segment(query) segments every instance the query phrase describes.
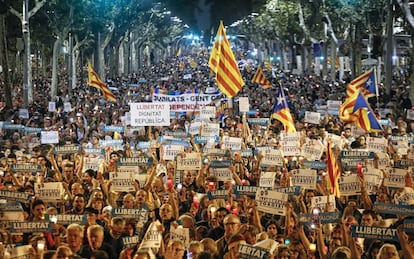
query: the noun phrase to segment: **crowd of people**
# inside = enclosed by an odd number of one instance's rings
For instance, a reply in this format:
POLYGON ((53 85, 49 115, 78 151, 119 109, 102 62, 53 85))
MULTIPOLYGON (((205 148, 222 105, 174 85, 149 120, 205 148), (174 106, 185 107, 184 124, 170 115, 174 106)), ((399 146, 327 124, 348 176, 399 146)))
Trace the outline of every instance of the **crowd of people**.
POLYGON ((411 168, 414 155, 411 147, 413 126, 407 115, 411 107, 405 78, 395 78, 391 96, 387 97, 381 85, 379 99, 372 102, 385 131, 373 133, 365 132, 348 123, 342 123, 335 112, 328 109, 327 101, 344 101, 346 85, 352 78, 339 82, 331 82, 309 72, 302 75, 293 75, 288 72, 264 70, 275 87, 267 89, 250 82, 258 64, 245 65, 242 70, 245 86, 234 99, 220 97, 209 105, 216 107, 214 116, 206 120, 200 117, 198 110, 173 113, 169 126, 131 126, 128 121, 129 103, 151 102, 154 93, 175 94, 217 94, 215 83, 207 64, 208 54, 203 52, 174 58, 141 69, 136 73, 106 80, 117 97, 117 102, 108 102, 98 90, 83 83, 70 93, 63 82, 57 100, 47 99, 50 83, 46 77, 34 80, 34 102, 28 107, 22 107, 20 90, 14 89, 14 108, 1 110, 0 179, 1 258, 166 258, 170 259, 239 258, 414 258, 414 227, 410 228, 414 199, 411 168), (284 88, 297 133, 286 134, 282 123, 272 118, 273 108, 279 83, 284 88), (327 174, 328 146, 331 142, 341 175, 338 183, 343 195, 334 195, 327 174), (200 141, 203 130, 190 132, 191 125, 203 120, 200 126, 218 124, 217 136, 207 136, 208 141, 200 141), (239 97, 249 97, 250 112, 239 113, 239 97), (300 151, 294 156, 276 152, 291 144, 300 151), (321 113, 319 123, 306 121, 306 111, 321 113), (355 186, 357 192, 347 192, 355 186), (303 151, 314 148, 314 153, 303 151))

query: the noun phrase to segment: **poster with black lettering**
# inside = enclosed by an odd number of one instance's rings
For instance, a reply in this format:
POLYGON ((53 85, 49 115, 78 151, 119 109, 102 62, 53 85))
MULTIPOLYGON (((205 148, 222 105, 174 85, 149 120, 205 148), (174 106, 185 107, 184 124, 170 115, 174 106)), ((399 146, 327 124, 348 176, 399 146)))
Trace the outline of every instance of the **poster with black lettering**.
POLYGON ((235 137, 223 136, 222 139, 222 143, 221 148, 224 149, 239 150, 243 149, 241 147, 242 139, 240 138, 235 137))
POLYGON ((292 185, 295 186, 299 186, 306 189, 312 189, 312 190, 316 189, 317 175, 317 174, 316 170, 308 169, 299 169, 297 170, 293 170, 291 171, 292 175, 291 179, 292 181, 292 185))
POLYGON ((408 171, 407 170, 407 169, 392 168, 392 170, 390 170, 388 176, 387 175, 384 179, 384 186, 397 188, 401 188, 405 187, 405 177, 408 171))
POLYGON ((276 172, 261 172, 259 183, 259 186, 262 187, 272 189, 274 188, 275 182, 276 172))
POLYGON ((256 199, 257 205, 257 209, 260 211, 271 214, 285 216, 286 214, 286 209, 285 205, 288 199, 288 194, 269 190, 261 189, 259 189, 256 194, 255 201, 256 199))
POLYGON ((162 103, 130 103, 131 113, 131 126, 170 126, 170 105, 162 103))
POLYGON ((183 242, 185 247, 188 247, 190 240, 189 232, 189 228, 183 228, 182 226, 178 226, 176 229, 174 226, 172 226, 170 232, 170 240, 179 240, 183 242))
POLYGON ((128 192, 135 191, 134 184, 134 173, 130 172, 110 172, 109 177, 110 175, 111 185, 110 187, 111 191, 120 192, 128 192))
POLYGON ((46 183, 35 183, 35 195, 37 199, 40 199, 46 202, 58 202, 62 200, 64 194, 64 190, 62 182, 48 182, 46 183))
POLYGON ((341 195, 345 196, 358 195, 360 194, 361 190, 361 183, 356 174, 349 174, 351 175, 342 176, 340 177, 338 182, 339 184, 339 188, 341 195))
POLYGON ((330 212, 335 210, 336 208, 335 196, 333 195, 326 195, 324 196, 316 196, 312 198, 311 203, 312 208, 318 208, 322 211, 320 212, 330 212))
POLYGON ((161 158, 166 161, 172 161, 176 159, 177 154, 184 152, 184 146, 180 145, 162 145, 161 148, 161 158))
POLYGON ((281 150, 272 149, 270 150, 264 150, 264 152, 262 152, 264 156, 261 162, 261 164, 269 166, 283 166, 284 160, 283 154, 281 150))
POLYGON ((176 161, 177 159, 177 170, 200 170, 202 166, 201 155, 201 154, 197 152, 193 152, 191 153, 183 153, 177 156, 176 161))
POLYGON ((320 140, 306 138, 306 142, 302 145, 301 154, 301 156, 306 157, 307 160, 320 160, 325 149, 325 147, 321 142, 320 140))
POLYGON ((379 138, 375 137, 367 137, 366 141, 367 147, 368 150, 374 152, 386 152, 388 147, 388 141, 387 139, 383 137, 379 138))
POLYGON ((162 225, 158 220, 156 221, 151 223, 147 230, 141 243, 138 250, 146 248, 160 248, 162 238, 162 234, 159 230, 162 225))
POLYGON ((220 127, 219 123, 202 123, 201 125, 201 129, 200 134, 201 136, 205 136, 212 137, 217 136, 219 135, 219 131, 220 127))
POLYGON ((269 250, 264 248, 247 244, 239 244, 239 254, 241 259, 267 259, 269 256, 269 250))

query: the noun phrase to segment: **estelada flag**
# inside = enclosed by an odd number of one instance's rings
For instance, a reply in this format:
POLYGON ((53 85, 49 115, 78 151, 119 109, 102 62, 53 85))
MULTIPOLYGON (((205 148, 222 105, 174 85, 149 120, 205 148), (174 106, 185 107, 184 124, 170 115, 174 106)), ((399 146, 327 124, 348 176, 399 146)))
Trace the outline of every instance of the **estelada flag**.
POLYGON ((88 84, 91 86, 101 90, 102 91, 104 95, 106 100, 114 102, 116 102, 116 97, 112 92, 107 86, 104 82, 101 81, 98 75, 94 70, 90 62, 88 62, 88 84))

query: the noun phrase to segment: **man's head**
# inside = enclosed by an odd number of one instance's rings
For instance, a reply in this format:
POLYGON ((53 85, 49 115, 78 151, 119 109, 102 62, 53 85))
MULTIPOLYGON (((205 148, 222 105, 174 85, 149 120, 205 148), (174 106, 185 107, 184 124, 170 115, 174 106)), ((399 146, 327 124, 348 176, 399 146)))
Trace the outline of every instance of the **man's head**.
POLYGON ((85 204, 85 199, 83 195, 81 194, 76 194, 74 198, 73 199, 73 209, 75 212, 80 214, 84 212, 85 204))
POLYGON ((37 199, 39 200, 35 200, 32 204, 32 210, 33 220, 36 221, 43 220, 46 208, 45 203, 41 200, 37 199))
POLYGON ((126 223, 125 219, 120 217, 115 217, 111 219, 110 231, 110 235, 115 239, 119 239, 121 236, 125 227, 126 223))
POLYGON ((165 258, 172 259, 182 259, 183 255, 184 255, 185 247, 182 241, 178 240, 170 240, 167 246, 166 254, 165 258))
POLYGON ((66 241, 70 249, 75 253, 79 252, 80 249, 82 245, 83 239, 83 228, 81 225, 77 224, 70 224, 67 228, 67 232, 66 241))
POLYGON ((239 234, 234 234, 236 235, 232 235, 228 241, 227 246, 228 244, 228 253, 226 254, 227 258, 234 259, 238 258, 240 257, 239 250, 239 245, 242 244, 246 244, 246 242, 243 236, 239 234))
POLYGON ((172 219, 173 217, 173 209, 171 205, 169 204, 163 204, 160 208, 160 216, 162 221, 167 221, 172 219))
POLYGON ((98 225, 92 225, 88 227, 87 232, 87 236, 89 244, 90 247, 92 251, 99 250, 101 247, 103 243, 104 237, 104 230, 102 226, 98 225))
POLYGON ((225 232, 225 238, 229 238, 233 235, 237 233, 240 227, 241 223, 239 218, 233 214, 230 214, 226 216, 223 221, 225 232))
POLYGON ((74 168, 74 164, 71 162, 67 162, 63 165, 63 169, 62 171, 65 177, 69 177, 68 178, 73 176, 74 168))
POLYGON ((366 226, 373 226, 377 219, 376 213, 372 210, 364 210, 362 214, 361 223, 361 225, 366 226))
POLYGON ((131 194, 127 193, 129 194, 126 194, 123 198, 123 207, 126 208, 131 209, 135 207, 135 197, 131 194))

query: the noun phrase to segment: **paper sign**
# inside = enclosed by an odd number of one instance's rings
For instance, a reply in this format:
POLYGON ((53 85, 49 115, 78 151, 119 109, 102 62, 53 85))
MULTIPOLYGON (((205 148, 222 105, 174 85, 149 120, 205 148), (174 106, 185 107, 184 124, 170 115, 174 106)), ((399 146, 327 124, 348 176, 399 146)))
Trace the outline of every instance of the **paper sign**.
POLYGON ((305 115, 304 121, 308 123, 315 124, 317 124, 317 126, 320 122, 320 113, 316 112, 313 112, 307 111, 306 110, 305 115))
POLYGON ((386 152, 388 147, 388 143, 387 139, 383 138, 367 137, 366 141, 367 143, 367 148, 369 151, 378 152, 386 152))
POLYGON ((48 105, 48 111, 51 112, 55 112, 56 110, 56 102, 49 102, 48 105))
POLYGON ((279 150, 271 149, 273 150, 268 150, 264 151, 264 156, 261 162, 266 165, 270 165, 283 166, 284 160, 283 156, 281 151, 279 150))
POLYGON ((352 175, 344 176, 340 177, 338 182, 339 184, 339 188, 341 195, 347 196, 356 195, 360 194, 361 190, 361 184, 356 174, 350 174, 352 175))
POLYGON ((250 110, 249 105, 249 101, 248 97, 239 97, 239 110, 241 113, 248 112, 250 110))
POLYGON ((64 111, 66 112, 70 112, 72 108, 71 105, 71 103, 69 102, 65 102, 64 105, 64 111))
POLYGON ((269 250, 264 248, 247 244, 239 244, 239 258, 244 259, 267 259, 269 256, 269 250))
POLYGON ((261 172, 259 183, 259 186, 262 187, 266 187, 272 189, 273 189, 275 181, 276 172, 261 172))
POLYGON ((172 226, 170 232, 170 240, 179 240, 183 242, 185 247, 188 247, 189 242, 190 242, 189 230, 188 228, 184 228, 180 226, 179 226, 176 228, 172 226))
POLYGON ((307 139, 306 143, 302 145, 301 156, 306 157, 308 161, 309 160, 320 160, 320 158, 321 158, 325 148, 323 144, 318 140, 311 139, 307 139))
POLYGON ((160 248, 161 243, 162 239, 162 233, 158 230, 161 225, 162 224, 158 221, 154 222, 152 222, 148 228, 147 232, 146 232, 138 250, 145 248, 160 248))
POLYGON ((233 180, 232 175, 232 173, 230 169, 228 168, 212 168, 212 175, 216 177, 218 181, 229 181, 233 180))
POLYGON ((171 160, 175 160, 177 154, 184 152, 184 147, 180 145, 165 145, 161 146, 161 148, 162 151, 161 154, 162 159, 166 161, 171 160))
POLYGON ((336 205, 335 201, 335 197, 334 195, 330 195, 328 196, 316 196, 312 198, 311 203, 312 208, 318 208, 322 211, 320 212, 327 212, 332 211, 335 209, 336 205))
POLYGON ((271 214, 285 216, 286 214, 286 209, 285 205, 288 199, 288 194, 284 193, 280 193, 275 191, 260 189, 256 194, 257 209, 260 211, 271 214))
POLYGON ((219 134, 220 125, 217 123, 205 123, 201 125, 201 131, 200 135, 203 136, 208 136, 212 137, 220 135, 219 134))
POLYGON ((47 202, 56 202, 61 201, 62 198, 64 193, 64 189, 62 183, 63 182, 48 182, 46 183, 35 183, 35 192, 36 198, 40 199, 47 202))
POLYGON ((135 191, 134 185, 133 184, 135 179, 133 173, 132 173, 110 172, 110 180, 112 180, 111 189, 111 191, 122 192, 128 192, 135 191))
POLYGON ((211 118, 215 118, 216 116, 216 107, 214 106, 205 106, 200 108, 200 119, 205 120, 209 120, 211 118))
POLYGON ((41 134, 41 143, 44 144, 58 144, 59 142, 59 136, 58 131, 42 131, 41 134))
POLYGON ((241 147, 242 139, 240 138, 225 136, 223 136, 222 140, 222 144, 221 148, 223 149, 240 150, 241 150, 241 147))
POLYGON ((407 170, 405 169, 392 168, 394 169, 390 171, 388 177, 387 176, 384 180, 384 186, 397 188, 401 188, 405 186, 405 177, 407 173, 407 170))
POLYGON ((414 110, 408 109, 407 110, 407 114, 406 118, 409 120, 414 120, 414 110))
POLYGON ((202 154, 194 152, 192 153, 183 153, 182 155, 178 155, 177 158, 177 170, 200 170, 202 166, 201 155, 202 154))
POLYGON ((130 103, 131 113, 131 126, 170 126, 170 107, 168 104, 158 103, 130 103))
POLYGON ((293 173, 292 178, 292 184, 295 186, 299 186, 306 189, 312 189, 312 190, 316 189, 317 175, 316 170, 306 169, 298 169, 297 171, 293 173))
POLYGON ((375 239, 379 240, 398 241, 398 238, 396 232, 398 230, 391 228, 376 227, 370 226, 351 226, 351 236, 353 237, 364 238, 375 239))

